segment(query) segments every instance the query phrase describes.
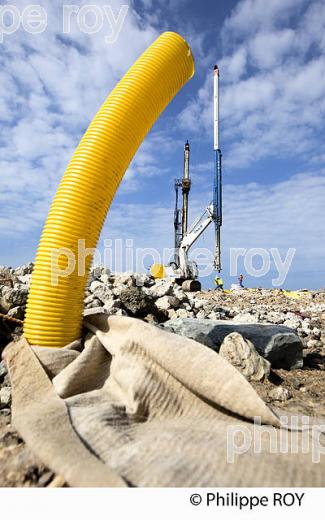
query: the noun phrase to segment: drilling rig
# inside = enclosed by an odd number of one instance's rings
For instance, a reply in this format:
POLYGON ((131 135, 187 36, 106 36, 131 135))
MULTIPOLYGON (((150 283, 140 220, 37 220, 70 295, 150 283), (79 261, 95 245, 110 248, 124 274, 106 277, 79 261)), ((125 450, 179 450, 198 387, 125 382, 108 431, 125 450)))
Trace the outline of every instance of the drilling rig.
POLYGON ((184 147, 184 159, 183 178, 175 180, 175 196, 174 227, 174 237, 175 259, 175 263, 178 264, 179 258, 179 250, 183 237, 186 235, 188 226, 188 210, 189 194, 191 186, 191 181, 189 175, 190 147, 188 140, 184 147), (182 209, 179 208, 179 194, 180 188, 182 191, 182 209))
POLYGON ((222 156, 219 143, 219 70, 216 64, 214 68, 214 155, 215 153, 213 184, 213 197, 211 202, 206 208, 203 214, 196 219, 188 229, 188 221, 189 195, 191 186, 190 173, 190 146, 188 140, 184 147, 184 160, 183 179, 175 179, 175 192, 176 196, 174 216, 174 244, 175 252, 173 261, 167 266, 163 267, 156 264, 153 267, 152 274, 159 272, 159 277, 165 277, 174 278, 182 287, 186 291, 197 291, 201 290, 201 285, 198 279, 198 269, 197 264, 193 261, 189 260, 189 250, 211 223, 214 223, 215 229, 215 237, 214 268, 217 272, 221 272, 221 237, 222 215, 222 156), (182 208, 179 207, 180 201, 180 190, 182 190, 182 208))

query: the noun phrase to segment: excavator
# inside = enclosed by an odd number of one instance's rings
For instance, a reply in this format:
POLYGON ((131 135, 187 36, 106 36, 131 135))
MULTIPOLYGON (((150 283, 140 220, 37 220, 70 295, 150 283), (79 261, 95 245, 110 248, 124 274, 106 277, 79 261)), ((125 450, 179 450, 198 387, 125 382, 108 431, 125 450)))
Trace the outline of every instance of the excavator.
POLYGON ((184 148, 184 161, 183 178, 175 180, 175 188, 176 198, 174 216, 174 258, 166 267, 155 263, 151 268, 151 274, 156 278, 173 278, 187 292, 201 290, 201 284, 198 279, 199 274, 197 263, 189 259, 190 249, 212 222, 215 227, 215 239, 214 268, 217 272, 221 273, 221 237, 222 215, 222 156, 219 143, 219 70, 217 64, 214 68, 214 145, 215 161, 213 191, 213 197, 211 202, 206 208, 202 215, 196 218, 192 224, 188 226, 189 193, 191 188, 190 171, 190 143, 186 142, 184 148), (180 190, 182 190, 182 208, 179 207, 180 190))

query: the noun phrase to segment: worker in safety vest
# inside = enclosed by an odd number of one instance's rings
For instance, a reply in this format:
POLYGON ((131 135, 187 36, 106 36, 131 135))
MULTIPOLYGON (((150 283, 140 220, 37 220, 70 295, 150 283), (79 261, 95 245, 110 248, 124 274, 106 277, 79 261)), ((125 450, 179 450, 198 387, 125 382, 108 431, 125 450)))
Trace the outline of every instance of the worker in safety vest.
POLYGON ((224 283, 221 277, 219 276, 218 276, 215 278, 216 290, 223 290, 224 287, 224 283))

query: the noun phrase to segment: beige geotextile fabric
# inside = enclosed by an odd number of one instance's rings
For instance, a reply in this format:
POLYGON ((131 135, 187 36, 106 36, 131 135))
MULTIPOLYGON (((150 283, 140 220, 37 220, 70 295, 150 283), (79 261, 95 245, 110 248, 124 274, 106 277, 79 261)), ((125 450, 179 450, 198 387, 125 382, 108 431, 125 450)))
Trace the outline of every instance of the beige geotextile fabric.
POLYGON ((310 442, 307 454, 305 432, 289 431, 280 427, 279 419, 265 404, 242 375, 223 358, 208 348, 192 340, 164 331, 159 328, 132 318, 102 315, 87 318, 88 333, 84 344, 75 342, 62 349, 30 347, 25 339, 10 345, 5 353, 13 388, 13 423, 29 446, 51 469, 64 476, 70 486, 204 486, 322 486, 325 482, 325 456, 320 456, 320 463, 312 463, 312 443, 319 442, 319 435, 306 434, 310 442), (287 440, 286 453, 280 453, 280 435, 287 440), (233 454, 231 439, 241 448, 242 454, 233 454), (253 426, 253 417, 260 417, 262 426, 253 426), (274 449, 274 442, 278 443, 278 448, 274 449))

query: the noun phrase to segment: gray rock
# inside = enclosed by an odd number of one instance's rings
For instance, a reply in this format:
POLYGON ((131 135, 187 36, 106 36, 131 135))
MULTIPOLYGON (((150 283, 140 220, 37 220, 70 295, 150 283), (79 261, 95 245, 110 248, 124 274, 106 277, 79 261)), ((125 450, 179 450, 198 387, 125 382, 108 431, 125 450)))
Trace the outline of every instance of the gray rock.
POLYGON ((206 300, 204 300, 199 298, 194 300, 194 308, 199 310, 200 309, 204 309, 202 308, 206 307, 206 303, 207 304, 206 300))
POLYGON ((125 289, 125 286, 123 285, 119 285, 121 286, 114 287, 112 290, 112 295, 117 298, 119 298, 121 294, 125 289))
POLYGON ((5 408, 10 406, 11 402, 11 388, 5 386, 0 389, 0 408, 5 408))
POLYGON ((233 319, 233 322, 241 324, 253 324, 258 323, 258 318, 256 315, 248 314, 250 313, 246 313, 244 314, 240 314, 236 315, 233 319))
POLYGON ((163 310, 167 310, 171 308, 175 309, 179 307, 180 303, 180 302, 177 297, 171 296, 167 296, 167 295, 157 299, 155 303, 158 309, 163 310))
POLYGON ((159 323, 157 319, 154 315, 150 314, 149 314, 144 318, 145 320, 146 321, 151 324, 156 325, 159 323))
POLYGON ((188 302, 190 299, 194 300, 195 299, 195 295, 193 295, 190 293, 185 293, 177 284, 173 284, 175 285, 172 288, 172 294, 182 303, 188 302))
POLYGON ((3 360, 1 363, 0 361, 0 382, 2 381, 5 376, 8 374, 6 366, 3 360))
POLYGON ((291 398, 291 394, 288 389, 285 388, 281 386, 278 386, 270 391, 269 393, 269 397, 273 400, 280 401, 285 401, 291 398))
POLYGON ((26 306, 24 305, 25 306, 20 306, 14 307, 9 310, 7 314, 8 316, 16 319, 23 320, 25 315, 25 310, 26 306))
POLYGON ((276 324, 282 324, 285 320, 282 314, 277 312, 272 311, 267 313, 267 320, 269 323, 276 324))
POLYGON ((134 275, 129 273, 121 273, 115 276, 114 282, 114 286, 117 287, 122 285, 130 287, 132 287, 136 286, 136 279, 134 275))
POLYGON ((94 296, 100 300, 104 303, 108 301, 113 299, 113 295, 108 285, 105 285, 105 284, 98 281, 93 281, 90 286, 90 290, 94 296))
POLYGON ((169 298, 166 294, 166 296, 163 296, 157 299, 155 303, 158 309, 163 310, 167 310, 171 308, 171 306, 169 302, 169 298))
POLYGON ((167 311, 168 317, 168 319, 172 320, 173 319, 174 319, 178 317, 177 314, 176 310, 171 308, 167 311))
POLYGON ((219 350, 219 354, 240 371, 248 381, 261 381, 267 378, 270 372, 271 363, 258 354, 253 345, 249 340, 245 340, 239 333, 235 332, 226 336, 219 350))
POLYGON ((90 283, 89 288, 90 293, 94 293, 94 292, 98 287, 102 287, 103 283, 100 280, 96 279, 90 283))
POLYGON ((128 316, 128 313, 123 309, 117 309, 114 313, 115 315, 120 316, 128 316))
POLYGON ((197 312, 196 317, 198 319, 206 319, 207 317, 206 313, 202 310, 201 310, 197 312))
POLYGON ((84 309, 83 314, 84 317, 86 317, 99 314, 108 314, 103 307, 98 307, 91 307, 84 309))
POLYGON ((153 286, 149 288, 148 293, 151 297, 156 298, 160 298, 167 295, 171 295, 172 294, 175 283, 167 280, 159 280, 153 286))
POLYGON ((90 276, 90 280, 94 280, 100 278, 101 278, 102 275, 106 275, 110 276, 111 274, 111 273, 110 269, 102 265, 98 265, 91 270, 90 276))
MULTIPOLYGON (((175 319, 165 322, 163 326, 172 332, 188 337, 205 345, 218 352, 222 343, 226 336, 234 332, 238 332, 246 339, 252 342, 255 348, 259 354, 270 362, 272 367, 289 369, 300 368, 303 366, 303 344, 301 340, 293 330, 281 325, 257 324, 239 324, 232 321, 214 321, 206 319, 184 319, 182 315, 182 319, 175 319)), ((181 309, 177 311, 178 315, 181 309)))
POLYGON ((15 307, 25 305, 27 301, 28 291, 25 285, 19 284, 15 284, 14 288, 5 287, 2 293, 1 302, 1 306, 7 311, 15 307))
POLYGON ((3 278, 9 278, 13 276, 14 270, 9 267, 4 266, 0 266, 0 277, 3 278))
POLYGON ((37 486, 38 487, 46 487, 52 481, 55 476, 55 474, 51 471, 47 471, 42 475, 41 475, 38 481, 37 486))
POLYGON ((297 319, 289 319, 284 321, 283 325, 292 329, 297 329, 299 327, 300 323, 301 322, 297 319))
MULTIPOLYGON (((189 311, 181 308, 176 310, 177 317, 182 319, 184 318, 186 319, 191 317, 193 314, 189 311)), ((195 320, 196 322, 196 319, 195 320)))
POLYGON ((91 305, 96 299, 97 301, 97 299, 93 294, 89 294, 89 295, 85 297, 84 301, 84 305, 87 307, 91 305))
POLYGON ((120 300, 126 310, 132 315, 136 317, 144 317, 150 314, 155 314, 156 307, 154 303, 154 298, 144 293, 140 288, 134 287, 126 288, 121 292, 120 296, 120 300))
POLYGON ((120 309, 122 304, 121 303, 119 300, 107 300, 109 301, 105 302, 104 307, 105 311, 106 311, 110 314, 115 312, 118 309, 120 309))
POLYGON ((315 327, 315 328, 312 329, 312 334, 313 338, 318 339, 322 338, 321 337, 321 330, 315 327))
POLYGON ((309 339, 307 342, 307 348, 313 348, 317 347, 318 343, 318 341, 314 339, 309 339))
POLYGON ((218 312, 213 311, 206 317, 210 320, 219 320, 220 318, 220 313, 218 312))
POLYGON ((137 287, 150 287, 156 284, 154 278, 146 274, 141 273, 137 273, 133 276, 135 277, 135 282, 137 287))
POLYGON ((32 273, 34 266, 35 265, 31 262, 29 263, 19 267, 14 270, 15 275, 20 277, 21 276, 29 275, 32 273))
POLYGON ((24 285, 25 285, 29 288, 32 276, 31 274, 27 274, 19 276, 18 277, 18 281, 24 285))
POLYGON ((93 294, 85 299, 85 308, 87 309, 99 307, 103 307, 103 303, 100 299, 96 298, 93 294))
POLYGON ((106 285, 107 285, 111 288, 113 288, 113 286, 110 282, 111 280, 111 276, 107 274, 104 274, 100 276, 98 280, 106 285))

